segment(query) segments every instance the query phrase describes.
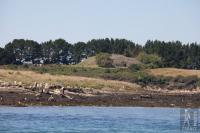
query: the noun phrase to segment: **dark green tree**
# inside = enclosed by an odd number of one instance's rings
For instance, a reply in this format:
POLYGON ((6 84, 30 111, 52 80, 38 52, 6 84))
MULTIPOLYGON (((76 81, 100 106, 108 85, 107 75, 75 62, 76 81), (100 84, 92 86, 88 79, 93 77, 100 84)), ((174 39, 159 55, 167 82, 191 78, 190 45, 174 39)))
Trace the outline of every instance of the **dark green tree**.
POLYGON ((15 62, 15 56, 11 53, 10 53, 4 49, 2 48, 0 48, 0 65, 11 64, 15 62))

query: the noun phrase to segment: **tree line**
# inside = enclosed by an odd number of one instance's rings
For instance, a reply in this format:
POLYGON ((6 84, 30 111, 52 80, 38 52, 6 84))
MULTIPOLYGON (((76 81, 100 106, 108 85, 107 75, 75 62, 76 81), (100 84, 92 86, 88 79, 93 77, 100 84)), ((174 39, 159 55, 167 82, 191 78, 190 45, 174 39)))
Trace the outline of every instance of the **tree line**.
POLYGON ((148 40, 143 48, 144 51, 148 54, 156 54, 160 56, 162 60, 162 63, 163 67, 173 67, 178 68, 195 69, 200 69, 200 45, 196 43, 193 43, 183 44, 179 41, 166 42, 157 40, 153 41, 148 40))
POLYGON ((53 41, 52 40, 40 43, 32 40, 16 39, 6 44, 4 48, 0 48, 0 64, 22 64, 26 63, 35 64, 76 64, 89 57, 95 55, 99 53, 120 54, 130 57, 137 57, 139 53, 144 52, 147 54, 155 54, 161 57, 162 61, 161 67, 166 67, 186 68, 191 69, 200 69, 200 45, 196 43, 183 44, 179 41, 173 41, 167 42, 155 40, 154 41, 148 40, 144 46, 135 43, 129 40, 123 39, 113 39, 106 38, 104 39, 93 39, 87 42, 78 42, 74 44, 69 43, 62 39, 57 39, 53 41))

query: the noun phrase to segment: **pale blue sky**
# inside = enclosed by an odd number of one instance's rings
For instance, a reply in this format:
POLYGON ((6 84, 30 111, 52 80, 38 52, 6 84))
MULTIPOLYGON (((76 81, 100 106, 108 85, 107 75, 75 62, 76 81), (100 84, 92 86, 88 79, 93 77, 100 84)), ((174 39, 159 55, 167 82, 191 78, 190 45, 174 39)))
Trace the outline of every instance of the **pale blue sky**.
POLYGON ((167 41, 172 40, 179 40, 185 43, 190 42, 200 42, 200 0, 0 0, 0 46, 2 46, 16 38, 32 39, 40 42, 58 38, 62 38, 69 42, 73 43, 79 41, 87 41, 94 38, 103 38, 107 37, 120 38, 125 38, 141 44, 143 44, 149 39, 153 40, 155 39, 167 41))

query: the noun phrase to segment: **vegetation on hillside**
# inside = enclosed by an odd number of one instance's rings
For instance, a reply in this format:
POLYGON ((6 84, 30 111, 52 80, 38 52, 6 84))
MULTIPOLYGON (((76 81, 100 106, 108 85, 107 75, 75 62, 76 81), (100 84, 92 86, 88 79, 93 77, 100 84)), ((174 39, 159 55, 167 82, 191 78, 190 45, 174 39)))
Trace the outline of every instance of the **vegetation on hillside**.
POLYGON ((80 88, 99 89, 120 90, 124 86, 123 90, 132 90, 137 89, 140 87, 138 85, 126 82, 120 81, 108 80, 91 78, 79 76, 70 76, 64 75, 60 76, 56 75, 51 75, 47 73, 44 74, 38 73, 31 71, 11 70, 1 69, 0 72, 0 83, 3 82, 7 82, 11 83, 18 82, 23 82, 21 83, 27 86, 33 85, 35 82, 45 84, 45 83, 52 84, 62 85, 63 86, 73 88, 80 88))
MULTIPOLYGON (((82 42, 74 43, 76 44, 71 44, 62 39, 58 39, 54 41, 49 41, 43 42, 39 44, 38 42, 32 40, 16 39, 9 43, 5 45, 5 48, 0 48, 0 64, 32 64, 30 63, 37 64, 41 63, 44 64, 76 64, 89 57, 101 53, 117 54, 124 55, 130 57, 136 57, 142 52, 147 54, 147 61, 148 65, 152 66, 152 61, 159 61, 159 65, 163 67, 171 67, 193 69, 200 69, 200 45, 196 43, 184 44, 178 41, 165 42, 163 41, 147 41, 145 45, 142 46, 131 41, 124 39, 112 39, 105 38, 107 39, 95 39, 91 40, 86 43, 82 42), (163 60, 160 65, 160 59, 163 60)), ((154 64, 153 62, 153 67, 155 67, 154 64)))
POLYGON ((140 71, 144 69, 144 66, 141 64, 132 64, 128 67, 129 69, 130 70, 134 72, 139 71, 140 71))
POLYGON ((200 87, 200 78, 196 75, 180 76, 179 75, 175 76, 155 75, 154 75, 146 70, 142 68, 144 67, 132 65, 128 68, 106 68, 96 67, 98 68, 84 67, 71 66, 61 65, 46 65, 39 67, 32 65, 21 65, 23 66, 17 65, 10 65, 8 66, 1 66, 1 69, 24 70, 22 71, 34 71, 41 74, 48 73, 52 75, 60 75, 77 76, 94 78, 98 78, 107 80, 111 80, 124 81, 132 83, 136 83, 142 86, 154 86, 163 88, 168 89, 191 89, 191 90, 195 88, 200 87))
POLYGON ((159 55, 153 54, 147 54, 143 52, 142 52, 138 55, 137 59, 143 63, 149 68, 156 68, 161 67, 163 63, 162 62, 161 57, 157 56, 159 55))
MULTIPOLYGON (((133 64, 140 64, 142 63, 135 58, 131 57, 127 57, 123 55, 116 54, 112 54, 112 56, 110 53, 110 58, 112 61, 112 66, 116 68, 123 68, 128 67, 133 64)), ((89 58, 85 59, 81 62, 73 66, 84 67, 99 67, 97 63, 96 62, 96 56, 91 56, 93 57, 87 57, 89 58)))
POLYGON ((98 67, 98 65, 97 65, 95 56, 91 56, 93 57, 87 57, 89 58, 85 59, 81 62, 73 66, 82 67, 98 67))
POLYGON ((100 53, 96 55, 96 61, 97 65, 101 67, 105 67, 110 68, 108 67, 113 67, 113 60, 111 59, 111 55, 107 53, 100 53))
POLYGON ((172 77, 183 76, 187 77, 195 75, 199 77, 200 79, 200 70, 189 70, 185 69, 169 68, 155 68, 157 69, 152 69, 148 72, 150 72, 150 74, 157 76, 165 76, 172 77))

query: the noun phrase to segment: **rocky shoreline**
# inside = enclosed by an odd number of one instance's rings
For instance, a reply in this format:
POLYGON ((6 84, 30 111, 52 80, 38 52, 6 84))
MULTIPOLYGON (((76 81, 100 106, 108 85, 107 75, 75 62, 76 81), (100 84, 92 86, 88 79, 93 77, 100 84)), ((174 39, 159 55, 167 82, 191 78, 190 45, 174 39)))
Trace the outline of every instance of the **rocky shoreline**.
POLYGON ((115 92, 111 91, 97 90, 89 88, 75 88, 65 87, 61 85, 52 84, 44 83, 46 84, 36 83, 30 86, 24 86, 22 82, 13 82, 15 83, 1 82, 0 87, 0 105, 13 106, 133 106, 156 107, 187 107, 196 108, 200 107, 200 92, 188 92, 184 93, 176 92, 167 92, 147 90, 142 90, 139 92, 118 92, 120 91, 115 92))
POLYGON ((196 108, 200 107, 200 94, 181 94, 183 95, 175 94, 170 94, 170 95, 155 93, 147 94, 143 93, 131 94, 120 93, 104 94, 100 94, 95 96, 71 95, 71 98, 54 95, 43 94, 39 96, 36 97, 35 95, 31 94, 25 94, 13 92, 1 92, 0 95, 1 96, 0 105, 13 106, 134 106, 155 107, 189 107, 196 108))

